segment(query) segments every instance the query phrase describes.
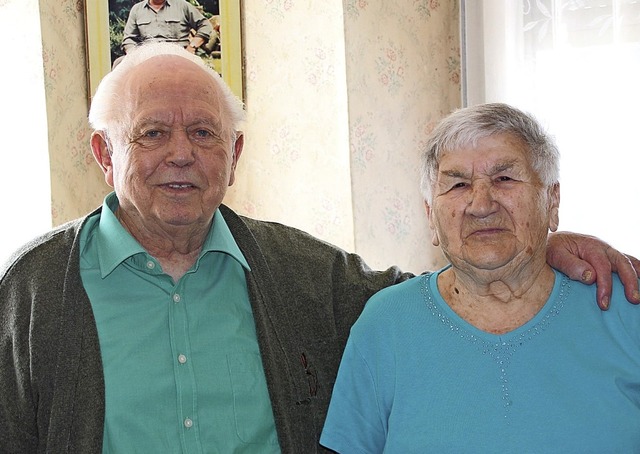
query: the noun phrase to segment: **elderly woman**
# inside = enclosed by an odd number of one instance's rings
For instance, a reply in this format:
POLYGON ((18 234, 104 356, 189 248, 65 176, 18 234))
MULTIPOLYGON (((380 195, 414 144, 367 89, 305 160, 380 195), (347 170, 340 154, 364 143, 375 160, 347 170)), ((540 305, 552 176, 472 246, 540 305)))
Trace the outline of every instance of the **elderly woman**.
POLYGON ((434 132, 423 157, 423 190, 434 243, 441 246, 451 265, 435 273, 421 276, 375 294, 352 329, 340 368, 321 442, 327 447, 341 453, 484 452, 640 452, 640 311, 620 302, 624 297, 621 283, 615 282, 610 312, 602 313, 594 303, 596 287, 581 284, 552 269, 545 261, 547 231, 557 229, 559 204, 558 153, 552 140, 532 117, 505 104, 488 104, 457 111, 443 121, 434 132))

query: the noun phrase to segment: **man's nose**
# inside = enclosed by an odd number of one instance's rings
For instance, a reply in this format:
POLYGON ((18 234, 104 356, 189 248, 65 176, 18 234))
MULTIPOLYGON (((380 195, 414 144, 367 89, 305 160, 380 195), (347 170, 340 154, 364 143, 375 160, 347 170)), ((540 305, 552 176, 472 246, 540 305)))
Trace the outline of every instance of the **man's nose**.
POLYGON ((171 134, 171 138, 168 145, 167 161, 171 164, 181 167, 191 164, 195 159, 195 151, 194 146, 189 137, 187 131, 181 130, 174 130, 171 134))

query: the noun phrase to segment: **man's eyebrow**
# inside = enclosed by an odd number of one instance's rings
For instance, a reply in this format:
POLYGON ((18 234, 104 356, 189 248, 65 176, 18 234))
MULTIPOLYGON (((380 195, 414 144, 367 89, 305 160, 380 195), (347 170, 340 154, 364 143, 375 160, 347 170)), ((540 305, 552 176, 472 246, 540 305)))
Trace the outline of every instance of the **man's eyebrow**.
POLYGON ((194 118, 193 120, 189 121, 189 125, 206 125, 214 128, 215 129, 221 130, 222 128, 222 122, 220 119, 200 118, 194 118))
POLYGON ((165 120, 161 119, 157 117, 144 117, 139 119, 133 125, 133 129, 138 129, 150 126, 157 125, 167 126, 170 123, 165 120))
MULTIPOLYGON (((134 124, 132 129, 137 130, 143 129, 152 126, 160 126, 171 127, 175 125, 172 121, 165 118, 155 117, 142 117, 134 124)), ((195 125, 203 125, 211 127, 218 130, 222 130, 222 121, 216 119, 212 119, 201 117, 190 119, 186 127, 191 127, 195 125)))

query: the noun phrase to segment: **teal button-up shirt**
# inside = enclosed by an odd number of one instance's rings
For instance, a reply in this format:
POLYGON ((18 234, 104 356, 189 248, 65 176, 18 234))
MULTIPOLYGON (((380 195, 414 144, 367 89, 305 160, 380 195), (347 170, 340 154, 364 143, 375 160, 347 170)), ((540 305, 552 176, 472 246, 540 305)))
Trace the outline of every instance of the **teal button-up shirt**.
POLYGON ((119 201, 113 193, 106 197, 101 213, 91 218, 81 231, 81 277, 91 302, 98 329, 105 379, 106 407, 103 452, 274 453, 279 452, 274 420, 262 365, 244 273, 249 267, 219 211, 215 213, 212 227, 195 265, 176 283, 124 228, 113 214, 119 201))

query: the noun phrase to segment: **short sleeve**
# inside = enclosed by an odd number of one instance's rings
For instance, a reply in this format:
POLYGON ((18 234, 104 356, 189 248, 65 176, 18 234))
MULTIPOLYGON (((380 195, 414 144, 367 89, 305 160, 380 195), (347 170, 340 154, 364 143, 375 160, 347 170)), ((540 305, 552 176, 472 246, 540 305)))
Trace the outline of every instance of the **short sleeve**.
POLYGON ((356 341, 352 336, 348 340, 338 374, 320 443, 324 446, 339 453, 363 453, 382 452, 385 444, 386 424, 379 410, 377 386, 370 368, 365 358, 356 346, 356 341))

